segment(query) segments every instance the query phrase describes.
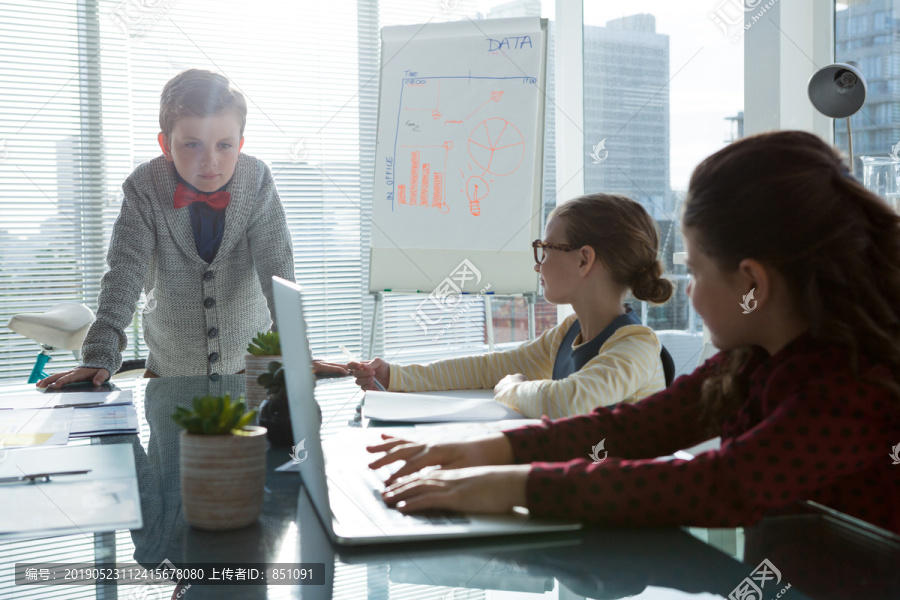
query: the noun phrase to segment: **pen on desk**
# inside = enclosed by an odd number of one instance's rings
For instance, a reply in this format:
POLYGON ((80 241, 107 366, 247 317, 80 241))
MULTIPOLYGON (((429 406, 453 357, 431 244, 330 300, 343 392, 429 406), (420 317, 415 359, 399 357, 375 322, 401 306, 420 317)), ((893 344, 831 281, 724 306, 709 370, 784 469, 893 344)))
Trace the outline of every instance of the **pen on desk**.
POLYGON ((94 402, 92 403, 81 403, 63 404, 59 404, 52 407, 56 409, 65 408, 75 408, 98 407, 107 404, 103 402, 94 402))
MULTIPOLYGON (((339 348, 344 356, 354 362, 360 362, 345 345, 340 345, 339 348)), ((373 377, 375 384, 379 391, 387 391, 385 387, 378 381, 377 377, 373 377)))
POLYGON ((90 473, 91 469, 86 470, 55 472, 33 474, 11 477, 6 477, 0 478, 0 485, 6 484, 29 483, 36 483, 38 479, 43 479, 46 481, 50 481, 50 477, 73 475, 80 475, 90 473))

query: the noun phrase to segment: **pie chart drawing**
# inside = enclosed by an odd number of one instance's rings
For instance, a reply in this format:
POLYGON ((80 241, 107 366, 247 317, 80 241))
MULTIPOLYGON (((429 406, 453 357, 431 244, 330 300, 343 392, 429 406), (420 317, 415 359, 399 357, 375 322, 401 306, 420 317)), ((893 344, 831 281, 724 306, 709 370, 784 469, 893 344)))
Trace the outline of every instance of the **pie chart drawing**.
POLYGON ((517 170, 523 160, 525 151, 524 139, 520 131, 513 124, 502 118, 496 117, 484 120, 477 125, 469 136, 468 149, 471 157, 485 172, 500 176, 510 175, 517 170))

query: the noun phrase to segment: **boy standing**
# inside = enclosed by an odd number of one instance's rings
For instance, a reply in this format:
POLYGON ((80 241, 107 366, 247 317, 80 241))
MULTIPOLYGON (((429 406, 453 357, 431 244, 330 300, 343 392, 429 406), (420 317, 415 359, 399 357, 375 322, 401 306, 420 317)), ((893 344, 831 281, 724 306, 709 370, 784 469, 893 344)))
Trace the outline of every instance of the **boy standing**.
POLYGON ((101 281, 97 318, 84 341, 82 366, 39 381, 38 387, 90 380, 97 386, 118 370, 126 344, 125 330, 130 324, 142 287, 149 298, 143 314, 144 338, 149 350, 146 376, 216 375, 242 371, 244 351, 255 333, 271 329, 275 315, 271 276, 295 280, 291 239, 284 212, 269 168, 260 160, 240 153, 247 111, 245 99, 223 76, 209 71, 190 69, 169 80, 161 93, 159 142, 163 155, 141 165, 125 180, 122 208, 113 230, 107 261, 110 268, 101 281))

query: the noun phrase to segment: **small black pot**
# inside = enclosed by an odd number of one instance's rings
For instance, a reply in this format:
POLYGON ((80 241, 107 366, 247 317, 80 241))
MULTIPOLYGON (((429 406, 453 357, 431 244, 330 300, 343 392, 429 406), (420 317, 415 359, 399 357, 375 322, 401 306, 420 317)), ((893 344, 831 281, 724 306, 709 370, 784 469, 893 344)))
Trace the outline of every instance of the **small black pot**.
POLYGON ((267 428, 267 438, 272 445, 290 447, 294 446, 288 401, 285 393, 275 397, 268 397, 261 403, 258 421, 259 425, 267 428))

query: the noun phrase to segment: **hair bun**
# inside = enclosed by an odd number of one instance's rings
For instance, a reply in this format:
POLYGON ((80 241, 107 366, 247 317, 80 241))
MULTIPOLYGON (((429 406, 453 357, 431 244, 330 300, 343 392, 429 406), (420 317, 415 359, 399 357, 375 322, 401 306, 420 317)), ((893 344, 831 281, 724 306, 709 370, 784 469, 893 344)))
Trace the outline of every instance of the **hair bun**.
POLYGON ((638 271, 631 286, 633 295, 636 299, 649 302, 653 304, 662 304, 669 300, 674 292, 674 284, 668 279, 662 278, 663 265, 657 260, 638 271))

